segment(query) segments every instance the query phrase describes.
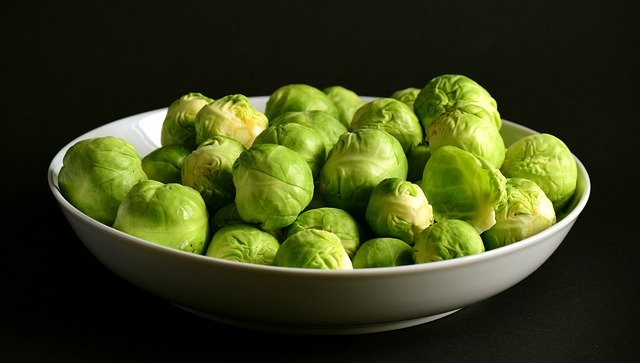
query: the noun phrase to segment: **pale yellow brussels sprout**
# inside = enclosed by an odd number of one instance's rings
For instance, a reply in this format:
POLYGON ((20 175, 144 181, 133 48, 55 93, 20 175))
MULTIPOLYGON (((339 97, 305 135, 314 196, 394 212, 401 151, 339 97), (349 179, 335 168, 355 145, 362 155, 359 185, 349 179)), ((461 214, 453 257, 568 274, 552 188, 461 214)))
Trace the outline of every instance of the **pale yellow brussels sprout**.
POLYGON ((353 269, 352 263, 338 236, 325 230, 315 229, 306 229, 292 235, 285 239, 276 253, 273 262, 273 266, 331 270, 344 269, 353 269))
POLYGON ((235 198, 235 188, 232 178, 232 168, 235 161, 246 148, 237 140, 227 136, 217 135, 205 141, 189 154, 183 164, 181 175, 181 183, 194 189, 200 193, 204 199, 210 213, 214 214, 217 210, 225 205, 233 202, 235 198))
POLYGON ((501 129, 502 122, 496 101, 487 90, 474 80, 466 76, 458 74, 443 74, 432 79, 424 86, 416 97, 413 104, 414 110, 425 130, 427 129, 433 118, 445 112, 468 104, 472 104, 484 108, 490 115, 498 129, 501 129))
POLYGON ((501 170, 504 175, 509 178, 520 177, 534 181, 544 192, 547 197, 552 201, 555 210, 558 215, 571 199, 576 189, 577 183, 577 165, 574 157, 567 145, 557 137, 546 133, 525 136, 516 141, 507 148, 501 170))
POLYGON ((210 237, 209 215, 204 201, 199 193, 192 188, 176 183, 164 183, 154 180, 146 180, 138 183, 131 188, 119 206, 113 226, 116 229, 136 237, 171 248, 196 254, 203 254, 210 237))
POLYGON ((339 85, 336 85, 327 87, 321 90, 334 102, 339 112, 339 119, 344 124, 347 129, 350 129, 350 125, 354 114, 359 107, 364 104, 364 101, 360 98, 358 94, 351 90, 339 85))
POLYGON ((196 141, 195 120, 197 113, 206 105, 214 101, 214 100, 198 92, 191 92, 181 96, 170 104, 162 124, 161 133, 161 145, 179 144, 183 144, 191 149, 195 149, 197 145, 196 141))
POLYGON ((287 112, 293 112, 315 110, 323 111, 328 113, 340 121, 340 112, 329 96, 319 89, 313 86, 306 84, 287 84, 276 89, 269 97, 265 106, 265 115, 271 120, 280 115, 287 112))
POLYGON ((271 234, 254 226, 243 224, 232 224, 221 228, 215 232, 211 240, 205 253, 206 256, 224 259, 232 261, 264 265, 271 265, 275 255, 280 245, 279 241, 271 234))
POLYGON ((496 212, 496 224, 481 234, 486 250, 498 248, 524 239, 544 230, 556 223, 556 215, 552 203, 541 188, 533 181, 522 178, 508 178, 506 185, 506 201, 496 212))
POLYGON ((376 128, 387 132, 397 138, 405 152, 417 146, 424 138, 423 130, 417 117, 411 108, 404 103, 394 98, 379 98, 366 103, 356 110, 351 121, 351 129, 356 130, 364 128, 376 128))
POLYGON ((413 253, 413 248, 408 244, 400 239, 389 237, 377 237, 365 241, 357 251, 352 263, 354 269, 361 268, 366 268, 387 267, 409 265, 414 264, 413 253))
POLYGON ((269 123, 265 114, 255 108, 251 103, 247 96, 240 94, 232 94, 223 97, 204 106, 196 116, 195 123, 195 130, 196 142, 198 145, 210 138, 217 135, 227 136, 237 140, 247 148, 251 146, 257 135, 267 128, 269 123))
POLYGON ((433 210, 420 186, 400 178, 388 178, 383 180, 374 187, 367 206, 365 217, 370 228, 378 235, 382 237, 395 237, 413 246, 415 236, 434 222, 433 210))
POLYGON ((485 248, 480 235, 474 227, 465 221, 454 219, 442 219, 433 224, 419 233, 413 246, 415 263, 425 263, 441 261, 478 254, 484 252, 485 248))
POLYGON ((426 130, 426 138, 432 153, 441 147, 447 145, 455 146, 484 159, 495 168, 500 168, 505 156, 505 146, 504 141, 499 131, 495 126, 491 117, 483 108, 472 104, 468 104, 451 110, 445 111, 432 119, 426 130))
POLYGON ((127 140, 111 136, 106 136, 81 140, 72 145, 65 153, 62 166, 58 176, 58 184, 62 195, 76 208, 90 217, 106 225, 111 225, 115 219, 119 205, 132 187, 140 181, 148 179, 142 167, 142 159, 133 145, 127 140))

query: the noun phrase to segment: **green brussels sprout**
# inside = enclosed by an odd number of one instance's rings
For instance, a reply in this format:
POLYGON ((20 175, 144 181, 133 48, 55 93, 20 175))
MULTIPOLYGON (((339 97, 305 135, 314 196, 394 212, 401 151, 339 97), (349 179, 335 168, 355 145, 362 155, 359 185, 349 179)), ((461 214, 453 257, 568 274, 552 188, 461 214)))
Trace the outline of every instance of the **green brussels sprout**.
POLYGON ((283 145, 299 153, 307 162, 312 172, 314 179, 318 176, 320 169, 324 163, 327 152, 324 137, 313 128, 301 123, 289 122, 269 126, 260 134, 254 139, 254 144, 258 144, 269 143, 283 145))
POLYGON ((390 98, 393 98, 403 102, 413 110, 414 102, 421 89, 416 87, 409 87, 394 91, 390 96, 390 98))
POLYGON ((406 154, 408 162, 408 171, 407 180, 414 182, 418 182, 422 177, 425 165, 429 158, 431 154, 430 148, 428 142, 423 140, 420 144, 409 150, 406 154))
POLYGON ((192 152, 192 148, 184 144, 175 143, 159 147, 152 151, 142 158, 142 167, 148 178, 149 179, 156 180, 165 183, 181 183, 181 179, 182 167, 186 158, 192 152))
POLYGON ((516 141, 507 148, 504 161, 501 168, 502 173, 508 178, 519 177, 534 181, 552 202, 556 213, 560 213, 570 200, 575 192, 577 183, 577 165, 574 157, 570 150, 564 142, 555 136, 545 133, 526 136, 516 141))
POLYGON ((556 223, 556 215, 551 201, 534 181, 522 178, 508 178, 506 184, 506 202, 496 212, 496 224, 481 234, 486 249, 489 250, 504 246, 524 239, 542 231, 556 223))
POLYGON ((419 144, 424 138, 423 130, 417 117, 411 108, 401 101, 391 98, 380 98, 366 103, 357 110, 353 116, 351 123, 351 130, 355 130, 365 128, 376 128, 388 132, 399 140, 405 153, 419 144))
POLYGON ((502 136, 488 113, 482 108, 471 103, 452 110, 446 111, 433 118, 426 130, 426 140, 428 140, 430 151, 434 152, 441 147, 447 145, 456 146, 477 156, 483 158, 493 166, 499 169, 502 164, 506 150, 502 136))
POLYGON ((285 227, 291 224, 310 202, 314 193, 314 182, 312 172, 305 159, 298 153, 284 146, 275 144, 257 144, 242 152, 234 164, 232 171, 233 182, 236 189, 235 203, 239 214, 246 223, 258 223, 261 229, 270 230, 285 227))
POLYGON ((281 228, 265 229, 260 228, 259 223, 248 223, 243 220, 238 213, 236 203, 230 203, 216 210, 211 219, 211 225, 212 233, 215 233, 223 227, 234 224, 246 224, 260 229, 274 236, 278 241, 282 241, 284 238, 284 233, 281 228))
POLYGON ((211 229, 213 234, 223 227, 234 224, 245 224, 244 220, 242 219, 237 211, 237 207, 234 201, 218 209, 213 215, 211 219, 211 229))
POLYGON ((246 148, 238 141, 230 137, 220 135, 216 135, 200 144, 197 148, 190 153, 184 162, 181 175, 181 184, 191 187, 201 194, 211 214, 223 206, 234 201, 235 197, 235 188, 232 178, 232 168, 235 161, 246 148))
POLYGON ((202 196, 196 190, 178 183, 164 183, 153 180, 146 180, 140 182, 132 187, 119 206, 113 226, 116 229, 128 234, 160 245, 195 254, 203 254, 210 237, 209 215, 202 196))
POLYGON ((325 111, 340 121, 340 113, 337 107, 333 102, 330 97, 321 90, 308 84, 290 84, 279 87, 269 97, 265 106, 265 114, 270 121, 285 112, 314 110, 325 111))
POLYGON ((196 140, 195 121, 197 113, 206 105, 215 100, 197 92, 190 92, 173 101, 169 106, 162 125, 161 132, 161 145, 164 146, 176 143, 185 145, 193 150, 197 145, 196 140))
POLYGON ((279 241, 271 234, 256 227, 245 224, 233 224, 223 227, 215 232, 209 244, 205 254, 206 256, 224 259, 239 262, 267 265, 271 265, 275 255, 280 246, 279 241))
POLYGON ((62 195, 76 208, 93 219, 107 225, 111 225, 115 219, 119 205, 131 188, 140 181, 148 179, 142 167, 142 159, 133 145, 126 140, 111 136, 107 136, 81 140, 72 145, 65 153, 63 157, 63 163, 58 176, 58 184, 62 195))
POLYGON ((341 135, 347 132, 348 130, 340 121, 339 119, 324 111, 311 110, 309 111, 294 111, 286 112, 270 120, 270 126, 272 126, 289 123, 297 123, 314 129, 322 138, 324 142, 326 154, 328 154, 331 149, 341 135))
POLYGON ((413 248, 415 263, 425 263, 434 262, 452 259, 481 253, 485 251, 484 245, 480 235, 474 227, 465 221, 454 219, 443 219, 438 221, 422 231, 416 236, 416 240, 413 248))
POLYGON ((356 253, 352 261, 353 269, 366 268, 387 267, 409 265, 414 264, 413 249, 410 245, 399 239, 390 237, 378 237, 367 240, 363 243, 356 253))
POLYGON ((352 263, 338 236, 326 230, 314 229, 307 229, 298 232, 285 239, 278 250, 273 260, 273 266, 320 269, 331 270, 338 269, 353 269, 352 263))
POLYGON ((217 135, 227 136, 237 140, 247 148, 251 146, 257 135, 267 128, 269 123, 266 115, 252 106, 248 97, 241 94, 231 94, 221 98, 204 106, 196 116, 195 123, 195 131, 196 141, 198 145, 210 138, 217 135))
POLYGON ((484 108, 491 116, 494 121, 497 128, 501 129, 502 121, 498 109, 496 100, 492 97, 488 91, 475 81, 466 76, 457 74, 443 74, 432 79, 424 86, 414 100, 414 110, 426 131, 433 118, 447 111, 469 104, 473 104, 484 108))
POLYGON ((383 180, 373 188, 366 210, 365 217, 370 228, 378 235, 384 237, 395 237, 412 246, 415 237, 420 231, 432 224, 434 219, 433 210, 420 186, 400 178, 388 178, 383 180))
POLYGON ((319 229, 331 232, 338 236, 349 257, 353 257, 360 246, 360 239, 363 232, 362 226, 347 212, 339 208, 327 207, 319 207, 321 208, 309 209, 301 213, 294 222, 289 226, 285 232, 285 238, 306 229, 319 229))
POLYGON ((322 90, 332 101, 337 108, 339 113, 339 119, 346 128, 350 130, 350 125, 354 114, 357 109, 364 104, 364 101, 353 91, 342 86, 335 85, 327 87, 322 90))
POLYGON ((432 153, 425 166, 422 180, 418 183, 421 187, 433 208, 436 221, 440 215, 446 218, 463 220, 471 224, 480 234, 491 227, 496 223, 495 211, 506 199, 506 178, 495 168, 482 159, 455 146, 444 146, 432 153))
MULTIPOLYGON (((305 209, 305 211, 307 210, 320 208, 327 207, 331 207, 330 203, 328 202, 326 198, 323 194, 319 192, 315 192, 310 203, 305 209)), ((316 180, 315 185, 317 188, 318 184, 316 180)))
POLYGON ((408 161, 400 143, 396 138, 387 132, 379 129, 361 129, 343 134, 330 152, 320 172, 319 181, 319 190, 325 197, 329 205, 345 210, 358 219, 363 216, 373 188, 381 181, 390 177, 406 179, 408 168, 408 161))

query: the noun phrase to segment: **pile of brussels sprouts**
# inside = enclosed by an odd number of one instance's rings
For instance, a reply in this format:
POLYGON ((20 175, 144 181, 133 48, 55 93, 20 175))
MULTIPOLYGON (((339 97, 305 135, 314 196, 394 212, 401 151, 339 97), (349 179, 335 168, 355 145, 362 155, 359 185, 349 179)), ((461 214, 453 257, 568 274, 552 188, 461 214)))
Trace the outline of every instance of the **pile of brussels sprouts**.
POLYGON ((517 242, 552 226, 575 192, 577 180, 577 164, 568 147, 557 137, 544 133, 526 136, 506 147, 500 133, 502 122, 495 99, 478 83, 462 74, 443 74, 432 79, 422 88, 409 87, 366 103, 353 91, 339 85, 320 89, 307 84, 287 84, 275 90, 268 98, 264 112, 253 107, 248 97, 237 93, 214 99, 197 92, 182 95, 168 106, 161 130, 161 146, 143 157, 127 140, 111 136, 80 140, 67 150, 58 178, 60 191, 71 204, 95 220, 142 239, 187 252, 246 263, 317 269, 346 269, 396 266, 438 261, 476 254, 517 242))

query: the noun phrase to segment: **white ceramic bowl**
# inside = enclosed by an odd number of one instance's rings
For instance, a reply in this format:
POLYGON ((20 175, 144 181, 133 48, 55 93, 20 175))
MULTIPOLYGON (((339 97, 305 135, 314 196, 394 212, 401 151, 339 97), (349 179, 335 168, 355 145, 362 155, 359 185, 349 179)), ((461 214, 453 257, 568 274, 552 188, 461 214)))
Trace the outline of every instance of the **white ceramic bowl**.
MULTIPOLYGON (((561 243, 586 205, 590 194, 590 181, 587 171, 578 159, 578 190, 570 211, 552 227, 534 236, 507 246, 475 255, 439 262, 393 267, 347 270, 321 270, 288 268, 241 263, 192 254, 157 245, 126 234, 95 221, 78 210, 63 198, 56 184, 65 151, 76 141, 91 137, 110 135, 123 138, 134 144, 142 156, 160 146, 160 130, 166 112, 165 108, 135 115, 101 126, 73 140, 58 152, 50 163, 47 176, 50 189, 71 226, 84 245, 109 269, 134 285, 194 313, 223 323, 267 331, 310 334, 357 334, 390 330, 417 325, 437 319, 503 291, 521 281, 542 265, 561 243)), ((504 119, 502 133, 507 146, 522 136, 537 132, 504 119)), ((255 108, 263 110, 268 97, 249 97, 255 108)))

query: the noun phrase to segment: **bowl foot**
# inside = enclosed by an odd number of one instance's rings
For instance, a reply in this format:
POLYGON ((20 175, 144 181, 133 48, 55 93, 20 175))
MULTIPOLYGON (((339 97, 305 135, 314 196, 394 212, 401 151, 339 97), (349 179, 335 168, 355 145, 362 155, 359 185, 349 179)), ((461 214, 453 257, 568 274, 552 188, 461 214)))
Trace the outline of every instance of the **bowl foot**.
POLYGON ((443 318, 461 309, 456 309, 442 313, 424 317, 413 319, 382 323, 357 325, 307 325, 283 324, 255 321, 246 320, 228 317, 209 313, 194 309, 178 304, 173 304, 184 310, 195 315, 217 322, 237 327, 275 333, 310 335, 343 335, 366 334, 388 331, 406 328, 423 324, 443 318))

